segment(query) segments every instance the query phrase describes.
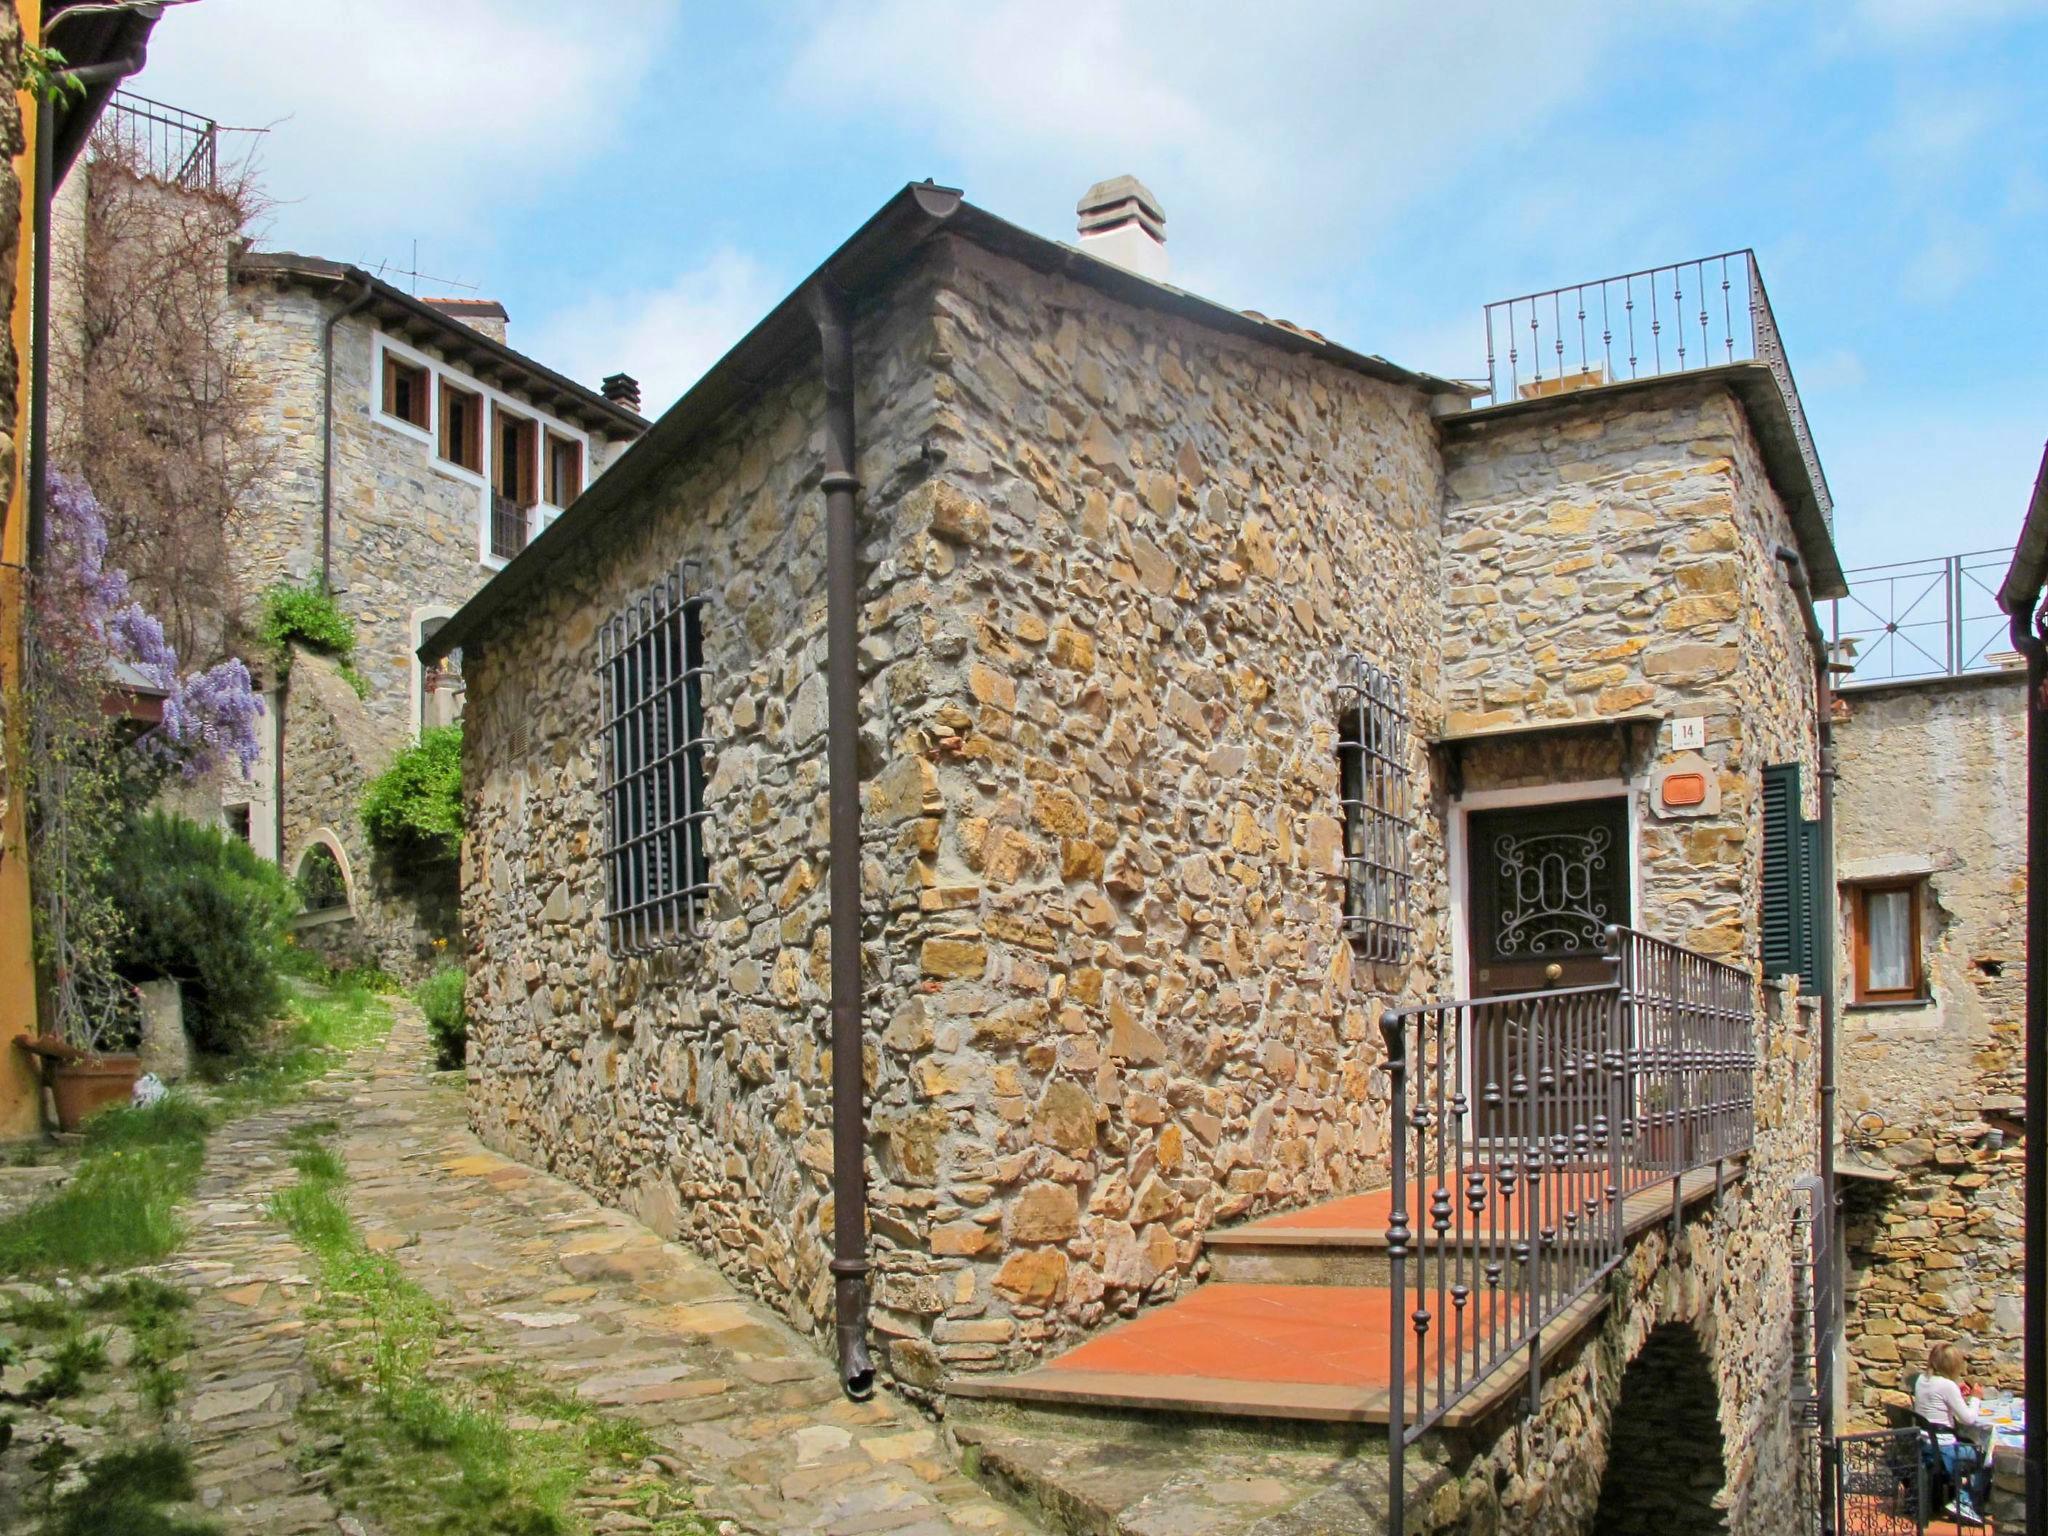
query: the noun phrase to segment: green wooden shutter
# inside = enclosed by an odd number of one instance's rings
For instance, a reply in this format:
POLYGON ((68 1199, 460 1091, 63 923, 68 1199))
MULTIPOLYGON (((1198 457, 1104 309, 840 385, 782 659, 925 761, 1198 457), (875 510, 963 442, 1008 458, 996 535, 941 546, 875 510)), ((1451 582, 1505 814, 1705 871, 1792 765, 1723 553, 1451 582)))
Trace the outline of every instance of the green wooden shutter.
POLYGON ((1798 857, 1797 864, 1801 901, 1797 912, 1804 931, 1801 935, 1799 972, 1802 993, 1816 993, 1819 989, 1823 945, 1832 942, 1832 933, 1828 918, 1829 903, 1822 887, 1821 824, 1818 820, 1802 820, 1799 825, 1798 857))
POLYGON ((1765 975, 1775 977, 1803 972, 1802 938, 1807 925, 1802 919, 1799 843, 1800 803, 1800 766, 1796 764, 1766 766, 1763 777, 1762 815, 1764 840, 1761 903, 1761 945, 1765 975))

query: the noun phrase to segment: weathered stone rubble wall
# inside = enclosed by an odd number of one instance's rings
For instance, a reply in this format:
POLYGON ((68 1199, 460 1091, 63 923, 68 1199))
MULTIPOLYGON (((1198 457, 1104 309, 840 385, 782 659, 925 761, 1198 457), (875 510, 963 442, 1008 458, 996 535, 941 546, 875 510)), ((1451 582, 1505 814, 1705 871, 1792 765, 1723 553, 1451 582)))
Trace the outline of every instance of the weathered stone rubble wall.
POLYGON ((358 813, 365 783, 388 766, 395 750, 384 722, 374 718, 330 658, 295 648, 283 698, 284 741, 289 770, 284 781, 284 862, 285 873, 295 876, 310 846, 317 840, 335 846, 349 881, 352 919, 316 919, 296 930, 296 940, 336 964, 373 964, 403 979, 418 979, 444 959, 458 957, 459 895, 454 870, 444 863, 411 868, 372 847, 358 813))
POLYGON ((1599 1329, 1546 1365, 1539 1413, 1524 1417, 1516 1406, 1470 1437, 1419 1526, 1427 1532, 1583 1536, 1598 1507, 1624 1375, 1656 1329, 1676 1324, 1690 1328, 1710 1368, 1719 1396, 1719 1429, 1726 1480, 1714 1497, 1731 1536, 1782 1536, 1799 1528, 1799 1511, 1815 1507, 1816 1448, 1794 1416, 1791 1393, 1794 1320, 1788 1182, 1811 1169, 1819 1044, 1814 1009, 1787 1002, 1775 989, 1767 994, 1757 1079, 1757 1137, 1746 1175, 1691 1213, 1675 1240, 1667 1222, 1643 1232, 1609 1283, 1609 1308, 1599 1329))
POLYGON ((1439 947, 1442 837, 1429 807, 1424 740, 1434 726, 1436 518, 1442 491, 1434 433, 1422 394, 1120 305, 1087 288, 957 244, 937 299, 942 487, 900 558, 931 582, 941 646, 924 705, 890 736, 886 814, 905 819, 887 854, 888 965, 922 974, 883 1040, 891 1084, 876 1113, 891 1146, 876 1216, 886 1234, 876 1295, 905 1380, 1013 1365, 1175 1289, 1199 1271, 1200 1237, 1213 1223, 1385 1180, 1379 1002, 1426 988, 1439 947), (1398 673, 1412 702, 1408 757, 1421 807, 1412 842, 1420 925, 1414 962, 1368 976, 1341 929, 1336 662, 1355 651, 1398 673))
POLYGON ((1816 685, 1797 605, 1774 553, 1794 537, 1739 404, 1727 390, 1682 382, 1663 390, 1577 402, 1506 420, 1447 418, 1444 437, 1450 495, 1445 518, 1445 723, 1451 733, 1652 711, 1666 718, 1704 717, 1704 769, 1717 780, 1718 806, 1706 815, 1667 815, 1649 797, 1648 774, 1677 760, 1667 722, 1647 749, 1620 751, 1611 739, 1545 747, 1503 746, 1467 753, 1467 790, 1618 774, 1636 783, 1643 917, 1649 930, 1705 953, 1736 959, 1753 955, 1762 841, 1752 835, 1765 765, 1801 761, 1807 813, 1815 815, 1816 685))
MULTIPOLYGON (((823 398, 815 352, 800 356, 705 439, 679 454, 661 482, 551 572, 544 587, 467 656, 465 922, 471 972, 470 1115, 491 1145, 550 1168, 715 1257, 727 1274, 809 1331, 829 1330, 831 1197, 824 522, 819 476, 823 398), (709 852, 717 894, 710 936, 645 958, 610 958, 604 932, 597 628, 685 557, 714 601, 706 611, 709 852)), ((925 572, 901 558, 899 531, 926 521, 934 339, 929 279, 910 275, 886 312, 858 318, 855 351, 863 548, 864 760, 880 766, 903 713, 921 706, 944 636, 925 572)), ((906 1099, 905 1064, 881 1040, 903 1010, 916 974, 881 943, 886 849, 903 830, 887 803, 922 788, 882 769, 868 789, 869 1089, 883 1106, 906 1099)), ((883 1158, 923 1168, 938 1140, 902 1129, 883 1140, 883 1158)), ((908 1219, 885 1197, 873 1215, 878 1247, 912 1241, 908 1219)))
POLYGON ((1904 1386, 1937 1341, 1962 1348, 1974 1380, 2018 1391, 2021 1348, 2021 1148, 2025 879, 2025 745, 2024 674, 1936 680, 1849 693, 1836 728, 1837 876, 1843 883, 1841 1130, 1850 1147, 1898 1175, 1897 1183, 1850 1181, 1845 1188, 1850 1413, 1872 1423, 1906 1402, 1904 1386), (1862 879, 1923 877, 1920 915, 1927 999, 1911 1006, 1857 1007, 1850 1000, 1847 887, 1862 879))

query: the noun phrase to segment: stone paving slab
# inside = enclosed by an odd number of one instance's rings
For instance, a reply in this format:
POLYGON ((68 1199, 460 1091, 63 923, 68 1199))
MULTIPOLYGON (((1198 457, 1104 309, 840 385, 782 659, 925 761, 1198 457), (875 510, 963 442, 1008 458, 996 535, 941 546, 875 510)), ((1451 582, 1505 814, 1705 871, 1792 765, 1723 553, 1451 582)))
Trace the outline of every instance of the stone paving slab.
POLYGON ((549 1384, 640 1422, 686 1468, 705 1516, 759 1532, 868 1533, 1023 1532, 1037 1528, 961 1473, 934 1426, 886 1395, 863 1405, 844 1399, 829 1360, 767 1309, 736 1291, 713 1266, 562 1180, 489 1152, 467 1131, 460 1080, 427 1075, 425 1030, 415 1010, 403 1006, 385 1048, 365 1056, 344 1105, 326 1111, 344 1124, 340 1146, 350 1171, 349 1204, 362 1230, 493 1349, 505 1350, 549 1384))

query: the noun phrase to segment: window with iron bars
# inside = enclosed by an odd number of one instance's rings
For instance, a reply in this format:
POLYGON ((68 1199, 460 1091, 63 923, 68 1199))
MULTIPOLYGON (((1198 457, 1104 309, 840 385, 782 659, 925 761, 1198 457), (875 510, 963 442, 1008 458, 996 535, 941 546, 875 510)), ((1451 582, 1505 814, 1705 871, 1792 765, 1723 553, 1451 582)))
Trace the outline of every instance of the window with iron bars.
POLYGON ((1340 792, 1344 839, 1344 925, 1362 956, 1377 963, 1401 963, 1411 958, 1413 942, 1411 835, 1413 830, 1405 689, 1398 678, 1361 657, 1346 658, 1338 682, 1340 792))
POLYGON ((705 806, 702 611, 708 598, 689 589, 695 567, 685 561, 655 583, 601 629, 599 674, 602 687, 608 948, 615 954, 639 954, 703 935, 710 885, 704 834, 709 813, 705 806))

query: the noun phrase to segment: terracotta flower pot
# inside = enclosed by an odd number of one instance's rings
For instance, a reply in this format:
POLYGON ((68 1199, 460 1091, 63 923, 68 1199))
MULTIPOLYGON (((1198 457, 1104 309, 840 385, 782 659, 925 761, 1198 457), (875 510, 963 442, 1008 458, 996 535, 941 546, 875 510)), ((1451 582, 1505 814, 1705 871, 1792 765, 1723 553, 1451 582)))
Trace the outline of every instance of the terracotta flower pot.
POLYGON ((76 1059, 53 1066, 52 1085, 60 1128, 67 1132, 78 1130, 87 1117, 106 1107, 129 1103, 142 1069, 140 1057, 129 1053, 76 1059))

